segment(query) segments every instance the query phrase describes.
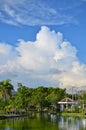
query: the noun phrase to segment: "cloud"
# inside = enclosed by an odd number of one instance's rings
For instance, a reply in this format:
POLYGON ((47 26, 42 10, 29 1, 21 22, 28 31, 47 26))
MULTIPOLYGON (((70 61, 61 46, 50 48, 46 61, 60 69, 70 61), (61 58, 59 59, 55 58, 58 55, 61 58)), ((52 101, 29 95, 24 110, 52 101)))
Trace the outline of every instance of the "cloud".
POLYGON ((5 43, 0 43, 0 64, 2 64, 2 65, 6 63, 10 60, 14 60, 15 58, 15 55, 17 55, 16 52, 16 50, 15 52, 13 46, 10 45, 5 43), (14 59, 13 58, 14 56, 14 59))
POLYGON ((63 37, 63 34, 59 32, 55 32, 54 30, 50 30, 48 27, 44 26, 43 25, 38 33, 37 33, 35 41, 25 41, 22 39, 18 40, 17 46, 15 47, 11 45, 4 43, 0 43, 0 79, 5 78, 9 78, 16 82, 20 81, 25 84, 31 87, 36 87, 40 85, 50 86, 54 86, 67 87, 72 86, 81 87, 86 85, 86 65, 82 63, 79 62, 77 55, 77 50, 69 41, 65 41, 63 37))
POLYGON ((65 24, 76 23, 77 21, 75 17, 74 17, 76 12, 74 10, 76 9, 80 2, 78 1, 79 2, 72 1, 72 7, 71 5, 67 0, 64 2, 63 3, 59 1, 54 0, 54 1, 49 2, 48 0, 44 1, 40 0, 36 1, 37 0, 20 0, 22 1, 14 0, 16 1, 8 0, 2 0, 4 1, 0 1, 0 21, 1 21, 8 24, 17 25, 27 25, 31 26, 38 25, 61 25, 65 24), (71 12, 72 10, 72 13, 68 13, 71 12))

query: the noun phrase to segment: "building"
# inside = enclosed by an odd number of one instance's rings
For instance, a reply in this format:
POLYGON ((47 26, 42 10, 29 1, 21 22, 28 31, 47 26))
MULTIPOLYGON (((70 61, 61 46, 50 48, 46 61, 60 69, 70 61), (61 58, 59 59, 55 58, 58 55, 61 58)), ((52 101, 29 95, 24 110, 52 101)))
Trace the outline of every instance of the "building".
POLYGON ((66 110, 70 109, 76 104, 75 101, 70 98, 65 98, 58 102, 59 106, 60 104, 60 111, 64 111, 66 108, 66 110))

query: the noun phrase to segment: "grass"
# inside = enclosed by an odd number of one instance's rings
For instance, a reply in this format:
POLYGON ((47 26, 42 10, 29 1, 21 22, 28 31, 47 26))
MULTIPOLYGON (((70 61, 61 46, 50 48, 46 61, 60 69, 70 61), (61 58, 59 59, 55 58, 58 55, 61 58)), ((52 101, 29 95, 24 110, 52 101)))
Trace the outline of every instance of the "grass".
POLYGON ((64 116, 68 116, 77 117, 86 117, 86 114, 84 113, 74 113, 70 112, 72 113, 65 112, 60 113, 64 116))

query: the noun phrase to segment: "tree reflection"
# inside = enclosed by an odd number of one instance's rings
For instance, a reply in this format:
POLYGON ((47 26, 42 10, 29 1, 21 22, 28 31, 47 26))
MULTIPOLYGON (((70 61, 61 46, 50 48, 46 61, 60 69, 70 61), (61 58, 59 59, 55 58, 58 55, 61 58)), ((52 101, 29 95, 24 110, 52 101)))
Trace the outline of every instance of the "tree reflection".
POLYGON ((35 113, 35 114, 33 113, 31 117, 25 117, 17 118, 13 118, 2 120, 0 120, 0 130, 86 130, 86 119, 82 119, 78 118, 70 117, 57 116, 56 114, 50 114, 50 115, 46 113, 35 113))

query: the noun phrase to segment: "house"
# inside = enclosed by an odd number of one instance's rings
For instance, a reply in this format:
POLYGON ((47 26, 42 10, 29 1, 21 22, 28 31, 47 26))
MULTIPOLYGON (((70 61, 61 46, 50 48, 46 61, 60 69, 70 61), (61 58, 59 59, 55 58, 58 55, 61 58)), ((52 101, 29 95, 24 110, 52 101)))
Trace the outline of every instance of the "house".
POLYGON ((65 98, 58 102, 59 106, 60 104, 60 111, 64 111, 66 109, 67 110, 73 108, 71 107, 75 105, 75 101, 73 99, 69 98, 65 98))

